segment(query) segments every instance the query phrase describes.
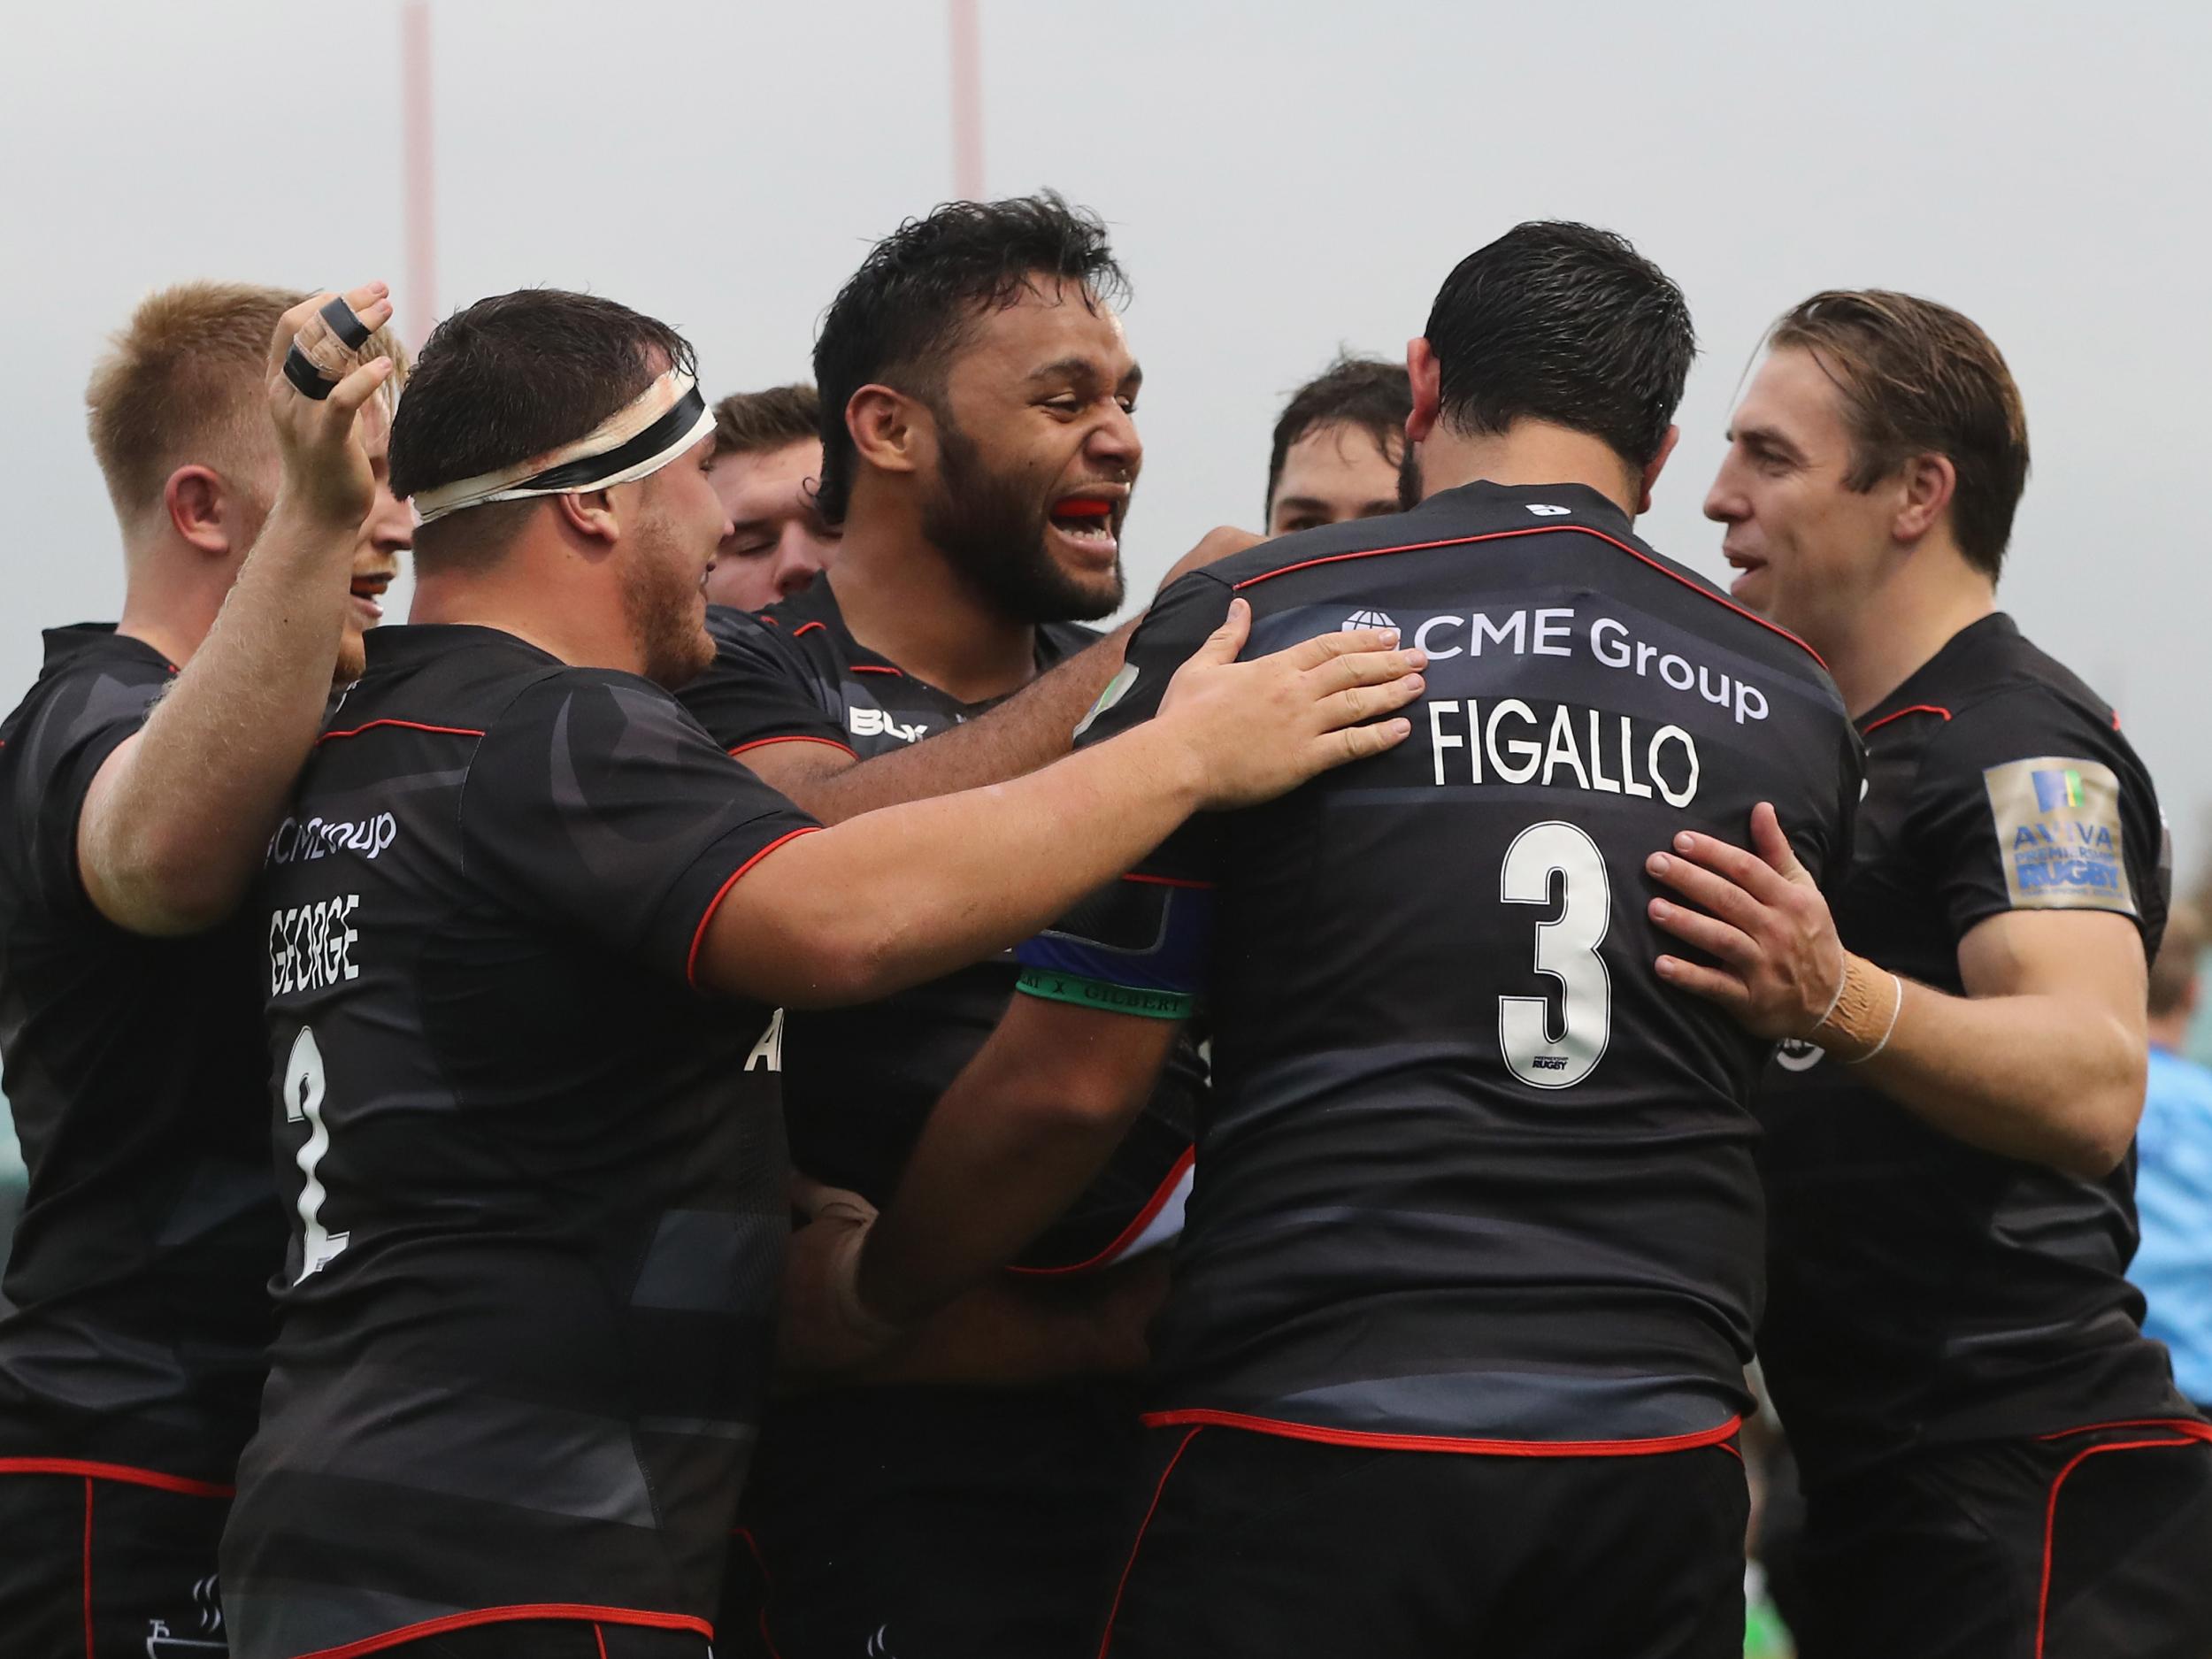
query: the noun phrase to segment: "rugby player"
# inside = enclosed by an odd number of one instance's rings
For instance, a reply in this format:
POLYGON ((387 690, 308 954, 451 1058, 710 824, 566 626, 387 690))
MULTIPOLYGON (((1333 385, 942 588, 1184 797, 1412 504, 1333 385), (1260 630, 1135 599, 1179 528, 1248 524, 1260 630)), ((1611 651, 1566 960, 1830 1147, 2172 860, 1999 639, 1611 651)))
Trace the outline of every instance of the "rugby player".
POLYGON ((1270 536, 1288 534, 1356 518, 1388 515, 1399 511, 1398 484, 1411 399, 1408 373, 1400 364, 1345 355, 1293 395, 1274 427, 1264 518, 1270 536))
POLYGON ((702 585, 729 522, 711 488, 712 426, 680 336, 612 301, 536 289, 480 301, 443 321, 426 346, 393 429, 392 476, 419 515, 413 625, 380 634, 303 775, 295 816, 324 827, 296 848, 273 844, 255 906, 265 942, 279 1174, 291 1225, 260 1427, 243 1455, 222 1559, 235 1648, 247 1659, 384 1651, 615 1658, 706 1651, 768 1354, 787 1218, 777 1009, 872 1000, 1007 947, 1202 807, 1251 799, 1400 740, 1407 722, 1373 719, 1418 693, 1417 653, 1383 649, 1371 630, 1240 665, 1241 611, 1173 691, 1158 727, 981 794, 900 806, 822 829, 714 743, 668 693, 712 660, 702 585))
POLYGON ((1448 279, 1409 356, 1409 512, 1271 541, 1187 578, 1148 614, 1082 741, 1144 728, 1157 687, 1241 598, 1254 606, 1256 645, 1394 618, 1431 661, 1414 742, 1264 809, 1202 818, 1023 950, 1022 996, 937 1110, 879 1225, 844 1203, 801 1236, 794 1328, 827 1356, 925 1311, 1021 1243, 1111 1144, 1202 993, 1214 1040, 1215 1098, 1200 1128, 1196 1182, 1155 1340, 1150 1479, 1101 1653, 1125 1655, 1740 1655, 1746 1487, 1735 1442, 1757 1302, 1761 1218, 1749 1099, 1768 1046, 1650 972, 1644 838, 1685 818, 1714 827, 1779 794, 1814 868, 1840 856, 1859 774, 1842 705, 1811 652, 1633 537, 1667 454, 1694 337, 1679 291, 1618 237, 1576 225, 1526 224, 1466 257, 1448 279))
MULTIPOLYGON (((839 566, 804 594, 753 618, 711 612, 718 657, 682 699, 718 741, 807 809, 835 814, 824 769, 862 780, 877 758, 914 747, 918 795, 944 735, 1094 644, 1089 627, 1123 597, 1118 535, 1143 457, 1133 416, 1139 374, 1111 302, 1122 282, 1102 226, 1048 196, 946 206, 879 243, 827 311, 817 345, 817 373, 833 410, 822 495, 845 530, 839 566)), ((1187 1046, 1112 1167, 1028 1258, 1029 1275, 972 1300, 891 1361, 896 1386, 834 1390, 777 1404, 749 1482, 733 1597, 773 1593, 772 1605, 725 1613, 730 1633, 765 1629, 783 1658, 856 1653, 874 1636, 910 1659, 938 1653, 1037 1659, 1088 1652, 1095 1608, 1118 1567, 1122 1500, 1141 1437, 1133 1396, 1098 1373, 1142 1357, 1127 1333, 1157 1302, 1160 1274, 1129 1259, 1172 1236, 1204 1068, 1187 1046)), ((1005 1012, 1018 970, 1010 954, 879 1003, 788 1016, 783 1084, 795 1166, 810 1178, 886 1202, 928 1111, 1005 1012)), ((1009 776, 1065 752, 1074 712, 1028 752, 998 750, 1009 776)))
POLYGON ((1762 1102, 1773 1223, 1763 1361, 1808 1488, 1801 1571, 1817 1617, 1801 1638, 1806 1655, 2202 1656, 2212 1646, 2212 1432, 2176 1390, 2164 1351, 2139 1333, 2143 1302, 2123 1277, 2136 1242, 2131 1140, 2145 1094, 2147 954, 2154 952, 2168 904, 2162 826, 2152 784, 2109 706, 1996 610, 1995 588, 2030 459, 2024 406, 2001 355, 1981 328, 1949 308, 1890 291, 1816 294, 1782 317, 1740 405, 1705 511, 1722 525, 1737 598, 1800 633, 1825 655, 1866 747, 1869 786, 1832 910, 1797 870, 1765 809, 1751 823, 1755 856, 1706 831, 1654 857, 1653 872, 1686 899, 1655 918, 1707 959, 1663 958, 1661 971, 1774 1039, 1789 1039, 1762 1102))
POLYGON ((838 549, 839 532, 823 519, 813 493, 821 471, 818 397, 812 385, 796 383, 761 391, 730 395, 714 405, 716 450, 710 478, 733 527, 720 547, 706 588, 710 603, 752 612, 803 590, 828 565, 838 549))
MULTIPOLYGON (((147 297, 95 371, 87 395, 91 441, 119 524, 126 581, 120 621, 50 629, 41 677, 0 731, 0 1056, 31 1179, 0 1310, 0 1645, 11 1653, 142 1657, 164 1632, 219 1653, 224 1628, 213 1575, 237 1455, 254 1423, 270 1326, 266 1285, 281 1257, 282 1228, 269 1165, 252 929, 234 916, 338 679, 349 679, 412 522, 385 486, 384 449, 402 353, 380 331, 326 402, 305 398, 278 373, 282 355, 332 296, 200 281, 147 297)), ((391 311, 380 284, 348 296, 360 321, 380 331, 391 311)))

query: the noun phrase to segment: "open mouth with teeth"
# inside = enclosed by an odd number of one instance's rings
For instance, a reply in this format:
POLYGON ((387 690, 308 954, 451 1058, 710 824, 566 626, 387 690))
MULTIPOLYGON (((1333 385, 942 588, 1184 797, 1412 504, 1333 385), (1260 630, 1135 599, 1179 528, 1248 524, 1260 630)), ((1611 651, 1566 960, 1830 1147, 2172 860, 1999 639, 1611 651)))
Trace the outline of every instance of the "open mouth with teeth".
POLYGON ((394 573, 388 570, 371 572, 356 572, 350 584, 350 592, 355 608, 369 626, 381 620, 383 613, 380 601, 394 579, 394 573))
POLYGON ((1048 518, 1052 527, 1078 546, 1093 552, 1111 553, 1118 548, 1114 522, 1117 502, 1110 496, 1077 495, 1056 503, 1048 518))

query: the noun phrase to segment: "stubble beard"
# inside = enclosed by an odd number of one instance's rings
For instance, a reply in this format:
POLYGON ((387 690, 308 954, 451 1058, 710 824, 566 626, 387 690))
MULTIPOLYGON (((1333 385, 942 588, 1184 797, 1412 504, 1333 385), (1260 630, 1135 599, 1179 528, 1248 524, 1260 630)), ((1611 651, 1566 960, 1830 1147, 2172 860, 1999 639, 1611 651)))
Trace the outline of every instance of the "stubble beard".
POLYGON ((716 649, 703 625, 703 601, 697 579, 685 580, 683 562, 675 557, 675 539, 665 523, 649 526, 623 578, 621 591, 625 618, 638 651, 644 677, 672 691, 693 680, 712 663, 716 649))

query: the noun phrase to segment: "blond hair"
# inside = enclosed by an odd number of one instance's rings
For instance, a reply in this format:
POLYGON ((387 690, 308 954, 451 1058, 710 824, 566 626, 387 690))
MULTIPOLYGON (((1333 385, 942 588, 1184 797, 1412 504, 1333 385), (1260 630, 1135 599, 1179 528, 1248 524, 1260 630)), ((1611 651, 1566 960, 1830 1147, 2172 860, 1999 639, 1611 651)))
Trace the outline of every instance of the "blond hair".
MULTIPOLYGON (((178 467, 196 463, 233 472, 273 449, 264 398, 270 342, 281 314, 310 296, 303 291, 238 283, 193 281, 156 291, 142 302, 96 366, 86 391, 88 431, 94 452, 118 515, 127 520, 159 502, 167 479, 178 467)), ((391 357, 399 369, 380 395, 393 398, 408 366, 404 349, 388 330, 380 330, 365 350, 391 357)))

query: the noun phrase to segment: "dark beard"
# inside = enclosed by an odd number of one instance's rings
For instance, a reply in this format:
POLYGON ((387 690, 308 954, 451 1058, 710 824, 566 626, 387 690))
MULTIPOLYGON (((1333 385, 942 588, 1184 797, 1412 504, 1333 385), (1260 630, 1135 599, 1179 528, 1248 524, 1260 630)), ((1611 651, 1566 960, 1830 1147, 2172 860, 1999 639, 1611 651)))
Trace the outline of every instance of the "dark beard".
POLYGON ((941 411, 935 411, 940 438, 940 466, 936 488, 925 502, 919 524, 924 535, 993 606, 1009 617, 1031 625, 1099 619, 1112 613, 1122 603, 1125 584, 1118 561, 1110 590, 1087 586, 1060 570, 1045 549, 1049 504, 1035 499, 1020 480, 991 472, 976 444, 941 411))

